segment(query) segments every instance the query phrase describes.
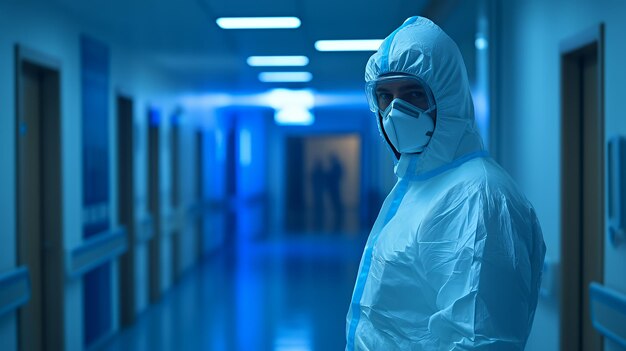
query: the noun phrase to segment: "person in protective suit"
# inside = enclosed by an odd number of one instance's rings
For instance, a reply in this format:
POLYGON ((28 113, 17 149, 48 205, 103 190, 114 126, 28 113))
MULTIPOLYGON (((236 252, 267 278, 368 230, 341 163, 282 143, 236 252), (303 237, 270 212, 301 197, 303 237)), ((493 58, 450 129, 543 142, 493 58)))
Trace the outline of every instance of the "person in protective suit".
POLYGON ((411 17, 385 39, 378 50, 368 61, 365 74, 367 95, 371 110, 375 113, 381 134, 396 157, 395 171, 398 181, 384 202, 365 246, 347 318, 347 350, 523 350, 530 332, 538 299, 545 248, 541 229, 533 207, 519 190, 510 177, 485 151, 474 120, 474 110, 465 66, 457 45, 436 25, 424 17, 411 17))

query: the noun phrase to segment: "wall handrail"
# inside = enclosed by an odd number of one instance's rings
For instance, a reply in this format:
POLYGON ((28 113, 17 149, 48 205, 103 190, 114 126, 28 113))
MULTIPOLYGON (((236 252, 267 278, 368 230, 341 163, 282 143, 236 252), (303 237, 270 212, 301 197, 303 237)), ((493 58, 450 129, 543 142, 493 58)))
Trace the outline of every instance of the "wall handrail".
POLYGON ((28 267, 24 266, 21 266, 13 270, 2 274, 0 274, 0 316, 15 310, 27 303, 31 297, 31 286, 28 267))
POLYGON ((626 328, 623 327, 626 325, 626 295, 617 291, 608 288, 593 281, 590 285, 591 313, 592 322, 594 327, 607 338, 613 341, 626 349, 626 328))
POLYGON ((127 230, 123 227, 118 227, 113 230, 104 232, 93 236, 84 241, 83 244, 67 252, 66 263, 66 269, 67 275, 71 278, 76 278, 101 265, 112 260, 126 252, 128 245, 127 230))

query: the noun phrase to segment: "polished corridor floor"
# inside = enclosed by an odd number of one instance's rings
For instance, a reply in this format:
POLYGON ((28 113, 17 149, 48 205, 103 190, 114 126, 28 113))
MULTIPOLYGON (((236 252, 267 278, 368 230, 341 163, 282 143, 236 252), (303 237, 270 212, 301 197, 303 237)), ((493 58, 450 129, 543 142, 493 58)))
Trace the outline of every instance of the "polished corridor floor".
POLYGON ((363 240, 342 236, 325 235, 314 237, 291 236, 279 242, 268 241, 238 245, 236 249, 212 255, 190 271, 155 305, 142 314, 132 326, 123 330, 106 344, 105 350, 213 350, 217 351, 262 350, 289 351, 328 350, 343 350, 345 346, 345 318, 355 279, 365 235, 360 235, 363 240))

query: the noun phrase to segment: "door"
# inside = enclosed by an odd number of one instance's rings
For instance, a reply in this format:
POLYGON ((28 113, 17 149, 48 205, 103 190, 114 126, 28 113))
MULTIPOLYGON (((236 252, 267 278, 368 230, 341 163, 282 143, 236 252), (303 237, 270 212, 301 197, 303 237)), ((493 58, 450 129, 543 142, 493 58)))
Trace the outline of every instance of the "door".
POLYGON ((179 117, 176 113, 172 118, 171 141, 170 149, 171 155, 171 208, 175 214, 176 224, 172 231, 172 282, 176 281, 180 275, 182 268, 182 262, 181 251, 182 231, 180 219, 180 215, 182 210, 181 191, 180 176, 181 172, 180 151, 180 132, 179 117))
POLYGON ((203 231, 204 225, 204 165, 203 161, 204 155, 204 134, 202 130, 197 130, 195 133, 195 208, 195 225, 197 254, 197 260, 200 261, 203 255, 203 248, 205 247, 203 231))
POLYGON ((225 227, 224 231, 225 235, 224 243, 227 248, 237 247, 241 238, 238 235, 239 230, 238 219, 238 198, 239 190, 237 186, 238 173, 237 156, 237 115, 234 111, 228 115, 228 120, 225 133, 225 177, 224 182, 226 202, 225 227))
MULTIPOLYGON (((561 350, 580 350, 587 351, 602 350, 602 338, 591 324, 589 286, 592 281, 603 282, 604 248, 604 152, 603 79, 602 26, 592 38, 562 52, 562 195, 562 232, 561 236, 563 268, 562 279, 561 324, 561 350)), ((591 36, 585 35, 583 39, 591 36)))
POLYGON ((160 274, 161 260, 161 213, 160 208, 161 204, 160 193, 160 115, 158 110, 154 109, 149 109, 148 114, 148 170, 147 174, 148 192, 148 207, 154 221, 153 224, 154 236, 150 242, 149 251, 149 290, 150 302, 154 303, 160 298, 161 290, 161 278, 160 274))
POLYGON ((361 137, 357 134, 322 134, 306 136, 291 136, 286 139, 286 209, 286 229, 290 232, 307 232, 340 234, 347 233, 358 233, 360 227, 361 197, 361 137))
POLYGON ((362 202, 360 198, 361 192, 361 137, 357 134, 346 134, 342 135, 323 135, 306 137, 304 141, 304 180, 305 209, 308 230, 327 232, 338 234, 349 233, 354 234, 359 232, 361 206, 362 202))
POLYGON ((63 259, 61 186, 61 160, 59 71, 48 66, 38 64, 37 55, 17 47, 17 116, 16 195, 18 250, 18 265, 26 265, 29 270, 31 282, 31 299, 19 312, 19 344, 21 350, 63 350, 63 259))
POLYGON ((129 97, 117 96, 117 162, 118 194, 117 198, 118 204, 118 222, 127 229, 128 245, 129 249, 120 258, 119 281, 120 321, 122 326, 130 325, 135 319, 136 299, 135 252, 134 248, 135 242, 135 210, 134 201, 135 197, 134 178, 134 143, 133 102, 129 97))

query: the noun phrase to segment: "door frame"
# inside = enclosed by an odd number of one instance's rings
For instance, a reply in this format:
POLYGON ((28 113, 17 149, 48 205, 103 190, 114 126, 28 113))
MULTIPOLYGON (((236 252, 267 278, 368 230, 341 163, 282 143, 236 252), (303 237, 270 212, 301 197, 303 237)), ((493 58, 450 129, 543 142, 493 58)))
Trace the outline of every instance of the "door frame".
POLYGON ((116 131, 117 139, 116 143, 117 179, 117 200, 118 222, 126 228, 128 241, 128 249, 119 259, 119 308, 120 312, 119 319, 121 326, 129 326, 135 321, 137 302, 136 296, 137 290, 135 257, 136 232, 136 219, 135 196, 136 192, 135 181, 135 146, 136 142, 134 115, 134 99, 129 95, 118 91, 115 95, 116 115, 116 131), (130 116, 122 115, 122 100, 129 104, 130 116), (122 184, 124 179, 129 184, 122 184), (128 121, 122 119, 130 117, 128 121), (129 139, 123 140, 122 136, 129 139))
POLYGON ((161 128, 161 111, 155 107, 149 106, 143 118, 147 118, 146 131, 146 177, 148 202, 147 203, 148 210, 153 219, 153 234, 148 247, 148 270, 149 282, 148 286, 149 296, 149 303, 154 303, 158 301, 163 293, 162 288, 163 281, 162 270, 162 217, 161 208, 162 204, 161 183, 162 176, 160 172, 162 160, 161 159, 161 145, 162 141, 161 128), (154 166, 156 172, 152 172, 154 166))
MULTIPOLYGON (((287 145, 288 139, 295 138, 303 140, 303 153, 304 151, 304 141, 308 138, 340 138, 354 136, 359 139, 359 166, 358 171, 359 175, 358 190, 359 204, 356 210, 357 231, 361 231, 363 227, 367 225, 367 217, 370 210, 366 204, 368 197, 367 189, 368 181, 366 172, 367 154, 366 145, 363 140, 366 140, 366 134, 363 130, 355 129, 329 129, 331 130, 323 129, 305 133, 298 131, 288 131, 282 134, 281 141, 284 147, 282 149, 282 162, 279 162, 280 167, 279 172, 283 180, 283 184, 287 187, 288 179, 287 175, 288 163, 288 149, 287 145)), ((282 198, 279 207, 284 214, 278 225, 282 232, 289 232, 287 214, 290 209, 288 195, 288 189, 285 189, 282 194, 282 198)), ((308 221, 305 218, 303 227, 305 231, 308 230, 307 225, 308 221)), ((307 208, 305 203, 302 213, 307 213, 307 208)), ((348 231, 346 223, 343 223, 344 231, 348 231)), ((306 179, 307 175, 299 178, 306 179)), ((304 184, 299 188, 304 189, 304 184)))
MULTIPOLYGON (((567 73, 580 69, 579 59, 594 49, 598 62, 598 104, 597 119, 602 156, 599 160, 602 172, 604 172, 604 155, 606 154, 604 136, 604 23, 599 24, 561 42, 560 47, 561 91, 561 237, 561 256, 560 313, 560 350, 581 350, 585 323, 582 319, 585 293, 580 290, 583 283, 583 270, 581 256, 589 248, 582 244, 583 232, 580 221, 571 218, 579 218, 582 211, 579 201, 582 195, 582 190, 579 186, 582 180, 580 155, 582 155, 582 115, 581 111, 582 102, 579 94, 581 90, 581 76, 573 77, 567 73), (577 150, 575 157, 571 157, 571 149, 577 150)), ((604 198, 600 203, 602 229, 599 234, 600 240, 599 254, 603 256, 604 238, 604 209, 605 203, 604 198)), ((600 193, 604 194, 604 177, 600 177, 600 193)), ((603 259, 598 265, 604 265, 603 259)))
MULTIPOLYGON (((63 214, 62 128, 62 90, 61 86, 62 72, 60 61, 48 55, 16 43, 14 51, 15 61, 15 200, 16 218, 19 218, 20 198, 19 193, 20 185, 20 137, 22 133, 21 116, 23 112, 22 103, 22 68, 24 64, 30 64, 44 71, 49 71, 55 75, 57 89, 54 98, 57 105, 53 107, 52 121, 43 128, 43 122, 41 130, 45 133, 41 135, 42 142, 49 141, 52 145, 46 145, 46 158, 42 164, 43 169, 48 171, 45 181, 51 183, 41 189, 48 189, 45 193, 46 212, 49 216, 45 221, 51 235, 45 237, 49 246, 48 253, 43 260, 46 271, 42 273, 43 285, 47 292, 43 297, 45 311, 42 317, 42 327, 45 331, 44 335, 44 344, 53 349, 64 349, 64 286, 65 282, 64 265, 63 214), (50 164, 57 164, 51 168, 50 164)), ((19 264, 20 240, 20 222, 16 220, 16 250, 19 264)), ((23 348, 20 333, 20 317, 18 317, 18 347, 23 348)))
POLYGON ((193 215, 196 233, 195 232, 197 250, 196 255, 196 262, 201 262, 204 255, 205 242, 204 237, 204 185, 204 157, 205 153, 204 148, 205 136, 203 128, 198 128, 194 130, 194 144, 195 152, 194 156, 195 170, 195 182, 194 215, 193 215))
POLYGON ((170 164, 170 205, 173 212, 175 220, 170 222, 169 233, 171 240, 171 278, 170 282, 174 283, 179 280, 182 273, 182 251, 184 231, 185 230, 181 220, 183 211, 183 196, 181 186, 182 175, 181 169, 181 151, 182 147, 181 142, 183 130, 180 121, 181 115, 178 109, 171 115, 170 122, 168 145, 170 152, 170 156, 169 160, 170 164), (174 224, 173 228, 170 224, 174 224))

